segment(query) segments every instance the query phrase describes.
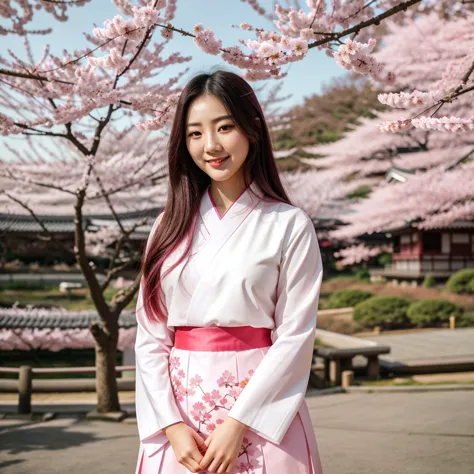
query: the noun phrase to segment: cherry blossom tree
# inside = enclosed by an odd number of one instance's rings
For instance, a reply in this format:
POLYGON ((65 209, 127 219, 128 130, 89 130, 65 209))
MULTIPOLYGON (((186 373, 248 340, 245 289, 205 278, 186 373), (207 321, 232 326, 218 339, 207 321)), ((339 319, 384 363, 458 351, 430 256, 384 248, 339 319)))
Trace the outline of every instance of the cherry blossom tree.
MULTIPOLYGON (((328 154, 322 158, 299 158, 316 169, 313 173, 322 177, 330 171, 335 177, 339 171, 342 187, 358 183, 365 179, 373 181, 366 183, 372 191, 367 198, 361 199, 346 207, 345 212, 339 217, 348 224, 332 232, 331 237, 349 243, 362 234, 385 231, 408 224, 425 229, 430 229, 449 225, 456 220, 468 220, 474 217, 474 192, 472 188, 474 148, 474 136, 472 132, 456 136, 454 141, 451 136, 438 131, 409 130, 402 133, 386 135, 376 132, 377 119, 367 120, 341 140, 329 145, 304 148, 307 152, 328 154), (384 180, 390 170, 393 175, 402 174, 398 180, 384 180)), ((352 264, 366 260, 367 255, 373 256, 385 250, 368 249, 365 245, 354 244, 339 254, 343 264, 352 264)), ((319 188, 315 188, 313 193, 300 192, 304 196, 303 205, 310 213, 314 203, 320 207, 319 188)), ((393 119, 395 112, 381 112, 380 117, 393 119)), ((342 198, 335 193, 323 205, 328 206, 330 202, 342 198)), ((336 183, 329 189, 337 189, 336 183)))
POLYGON ((344 266, 348 266, 356 264, 360 264, 362 262, 368 262, 371 258, 376 256, 384 252, 391 252, 392 249, 388 245, 382 246, 375 246, 369 247, 362 243, 358 243, 360 244, 353 245, 340 250, 334 253, 334 257, 339 257, 341 258, 338 262, 339 265, 344 266))
POLYGON ((35 29, 31 30, 28 28, 28 24, 33 21, 35 13, 40 11, 44 11, 52 16, 56 21, 68 21, 68 8, 73 7, 81 7, 91 1, 91 0, 18 0, 3 0, 0 6, 0 18, 4 18, 8 23, 4 26, 0 26, 0 36, 4 36, 8 34, 16 34, 22 36, 26 34, 45 35, 52 32, 52 28, 40 30, 35 29))
MULTIPOLYGON (((58 309, 36 308, 23 308, 14 307, 10 308, 2 308, 0 312, 2 316, 15 320, 18 326, 14 328, 0 328, 0 350, 42 350, 59 351, 65 349, 83 349, 95 347, 95 341, 89 329, 65 327, 42 327, 49 324, 48 320, 60 318, 69 325, 76 318, 85 319, 95 319, 98 313, 90 311, 80 311, 74 312, 58 309), (28 327, 32 320, 33 318, 37 327, 28 327)), ((119 330, 117 348, 122 351, 133 348, 136 335, 136 327, 124 327, 119 330)))
MULTIPOLYGON (((193 38, 194 43, 206 53, 219 56, 225 61, 246 71, 244 77, 250 80, 285 77, 282 67, 305 58, 311 49, 324 51, 335 59, 341 67, 367 76, 381 84, 391 84, 395 82, 396 75, 374 52, 379 33, 377 29, 381 23, 388 21, 403 28, 421 13, 435 15, 446 23, 435 35, 442 43, 455 44, 458 37, 464 44, 472 46, 471 40, 473 4, 472 0, 374 0, 367 2, 363 0, 340 0, 329 2, 322 0, 306 0, 306 10, 290 6, 286 8, 279 4, 275 4, 275 31, 243 23, 238 26, 241 30, 254 32, 257 39, 243 39, 239 42, 251 52, 247 53, 239 46, 223 46, 222 40, 216 38, 211 28, 206 28, 201 24, 196 24, 191 32, 185 31, 170 24, 161 27, 193 38)), ((441 107, 474 89, 469 83, 473 67, 470 56, 463 53, 460 59, 455 52, 457 62, 444 70, 432 88, 421 92, 417 90, 381 96, 380 100, 385 104, 398 107, 426 106, 425 110, 415 116, 381 124, 379 130, 385 132, 394 132, 411 127, 453 132, 474 130, 474 116, 462 117, 452 116, 434 117, 441 107), (434 113, 428 117, 423 114, 434 109, 434 113), (459 72, 464 69, 463 75, 459 78, 459 72)), ((251 0, 250 5, 263 16, 270 17, 256 0, 251 0)))
MULTIPOLYGON (((35 58, 31 48, 31 37, 48 34, 49 30, 38 31, 31 28, 35 12, 42 9, 58 20, 65 21, 70 8, 85 6, 88 0, 6 0, 0 8, 0 16, 7 20, 0 33, 23 36, 26 56, 23 60, 13 52, 0 59, 0 134, 25 138, 29 146, 26 152, 10 148, 11 157, 0 162, 0 179, 8 184, 3 189, 2 200, 8 199, 10 208, 26 211, 41 225, 34 189, 41 188, 47 197, 44 202, 73 205, 75 216, 75 237, 74 254, 88 285, 102 322, 90 326, 96 345, 98 411, 115 411, 119 409, 114 367, 118 336, 118 316, 133 297, 139 285, 139 276, 130 287, 121 291, 109 303, 103 295, 106 287, 124 264, 121 255, 126 240, 140 222, 126 228, 120 221, 118 209, 129 201, 126 194, 136 193, 135 205, 140 205, 140 197, 152 195, 149 186, 165 178, 158 141, 163 138, 179 96, 178 84, 182 71, 164 83, 158 83, 157 77, 163 69, 186 62, 189 58, 175 52, 163 58, 164 49, 175 33, 187 36, 200 48, 243 70, 245 78, 252 80, 284 77, 283 66, 306 58, 310 50, 321 50, 334 57, 343 68, 367 75, 382 85, 395 86, 397 77, 390 65, 377 56, 375 50, 378 24, 393 20, 392 32, 410 25, 418 13, 442 15, 449 34, 438 39, 454 43, 456 31, 451 22, 453 17, 462 22, 462 45, 468 44, 472 27, 472 8, 468 0, 441 3, 427 0, 339 0, 328 3, 321 0, 306 0, 306 10, 277 4, 275 8, 275 30, 271 31, 244 23, 238 28, 256 33, 256 39, 240 41, 250 53, 237 46, 224 47, 211 29, 197 23, 191 33, 173 24, 177 0, 112 0, 121 13, 86 35, 89 47, 57 56, 46 47, 41 58, 35 58), (90 235, 83 230, 84 213, 103 205, 116 218, 116 228, 90 235), (88 246, 104 249, 112 245, 114 249, 110 259, 112 263, 104 283, 100 283, 89 259, 88 246), (152 137, 139 135, 146 131, 159 132, 152 137), (50 141, 44 146, 39 138, 50 141), (129 149, 122 146, 128 139, 129 149), (162 36, 156 41, 157 31, 162 36)), ((464 97, 470 90, 470 66, 463 56, 456 56, 439 83, 427 84, 422 93, 406 91, 409 95, 383 95, 380 100, 388 105, 426 105, 437 107, 464 97)), ((382 130, 418 128, 423 132, 428 128, 453 131, 469 130, 471 118, 458 116, 437 123, 423 116, 423 111, 416 118, 388 120, 382 130)), ((344 169, 326 171, 324 183, 332 183, 323 194, 335 198, 372 178, 374 170, 360 169, 355 179, 348 179, 344 169)), ((267 19, 271 16, 256 0, 248 0, 249 5, 267 19)), ((287 181, 300 191, 302 180, 315 177, 287 176, 287 181)), ((42 229, 46 236, 53 237, 43 223, 42 229)), ((312 203, 311 212, 316 212, 319 203, 312 203)))
POLYGON ((349 239, 365 233, 379 232, 409 224, 422 229, 430 229, 448 226, 455 220, 468 220, 474 217, 474 193, 472 187, 474 175, 474 163, 470 162, 445 172, 442 166, 414 176, 406 181, 393 184, 384 183, 376 188, 369 198, 356 204, 353 209, 354 213, 344 217, 349 224, 333 232, 334 237, 341 239, 349 239))
MULTIPOLYGON (((404 99, 403 93, 394 95, 390 90, 410 89, 425 90, 444 90, 464 84, 470 89, 472 68, 470 54, 474 38, 472 34, 473 16, 462 19, 453 24, 433 13, 417 18, 413 23, 390 23, 384 45, 374 56, 396 72, 396 81, 379 97, 394 108, 378 113, 377 119, 361 119, 361 124, 339 141, 328 145, 303 148, 306 152, 326 156, 316 159, 300 159, 305 163, 314 166, 316 170, 341 170, 343 179, 351 181, 367 177, 379 177, 369 196, 350 207, 343 217, 347 224, 331 234, 333 238, 350 241, 363 234, 383 231, 408 224, 419 228, 430 229, 450 225, 456 220, 471 220, 474 216, 474 193, 472 185, 472 166, 474 154, 474 133, 467 128, 459 134, 443 133, 452 127, 401 127, 398 134, 379 134, 376 125, 404 123, 403 112, 397 109, 412 101, 414 113, 423 114, 427 107, 422 95, 417 106, 415 99, 416 94, 404 99), (391 175, 400 174, 398 182, 382 179, 391 170, 391 175), (439 69, 447 71, 440 82, 439 69), (460 41, 454 41, 459 33, 460 41)), ((437 105, 456 117, 469 117, 472 113, 472 101, 469 94, 460 94, 450 100, 437 105)), ((354 244, 340 253, 344 263, 363 261, 372 250, 362 245, 354 244)))
POLYGON ((296 205, 301 208, 315 221, 330 208, 335 205, 335 201, 342 199, 362 186, 370 186, 379 181, 372 178, 363 177, 349 181, 345 180, 346 170, 342 167, 326 169, 319 169, 291 172, 282 172, 281 175, 282 182, 292 201, 296 205))
MULTIPOLYGON (((140 51, 155 29, 159 28, 166 39, 177 33, 192 38, 195 44, 207 53, 219 56, 225 61, 234 66, 244 69, 246 78, 252 80, 284 77, 283 66, 304 59, 311 49, 324 51, 335 59, 342 67, 368 76, 381 83, 393 83, 396 75, 373 55, 378 33, 377 27, 389 19, 397 23, 404 23, 421 12, 436 12, 449 19, 468 17, 472 14, 472 0, 437 1, 433 0, 337 0, 328 4, 323 0, 306 0, 306 10, 287 5, 276 4, 274 13, 277 19, 274 23, 276 30, 268 30, 245 23, 238 26, 243 32, 254 31, 257 38, 239 41, 251 52, 247 53, 239 46, 224 47, 211 28, 196 23, 191 33, 172 24, 177 0, 168 0, 165 15, 157 12, 165 7, 166 0, 138 1, 139 7, 135 6, 128 0, 113 0, 123 15, 106 22, 103 28, 96 28, 94 32, 96 49, 106 49, 108 54, 101 57, 94 56, 95 49, 84 50, 82 55, 55 64, 55 70, 29 71, 21 70, 15 62, 0 70, 0 75, 6 75, 39 80, 43 84, 53 81, 55 86, 64 88, 76 83, 71 77, 58 77, 52 73, 86 56, 90 59, 88 64, 118 70, 120 78, 128 69, 126 56, 127 48, 122 52, 120 46, 138 43, 140 51)), ((72 4, 83 5, 87 1, 9 0, 0 11, 1 16, 14 18, 12 28, 2 30, 25 34, 25 25, 31 20, 34 8, 44 8, 58 18, 65 19, 67 7, 72 4), (18 16, 14 4, 20 5, 24 12, 23 17, 18 16)), ((465 85, 459 85, 454 89, 440 87, 433 91, 427 91, 423 100, 447 101, 467 92, 465 85)), ((166 108, 155 114, 155 118, 142 124, 142 128, 151 129, 161 128, 161 122, 170 118, 166 108)), ((268 19, 273 17, 255 0, 248 0, 249 4, 260 14, 268 19)), ((451 120, 457 126, 439 127, 453 131, 469 128, 470 122, 451 120)), ((1 117, 9 134, 15 131, 14 123, 7 117, 1 117)), ((89 80, 90 67, 78 70, 78 76, 85 81, 89 80)), ((418 121, 410 121, 411 126, 428 126, 418 121)), ((128 101, 123 97, 116 97, 123 105, 128 101)), ((131 102, 127 106, 133 108, 138 104, 131 102)), ((108 96, 101 99, 109 100, 108 96)))
POLYGON ((120 212, 141 209, 163 201, 166 193, 164 152, 166 147, 166 128, 179 95, 178 81, 184 72, 179 65, 191 59, 178 53, 162 54, 170 39, 165 30, 157 39, 155 24, 173 20, 176 5, 174 1, 138 1, 135 6, 124 0, 114 2, 122 14, 86 36, 89 46, 84 49, 55 56, 46 45, 42 58, 34 58, 31 46, 32 36, 49 32, 30 30, 30 22, 37 7, 43 8, 60 20, 66 20, 67 7, 83 5, 88 2, 4 1, 0 13, 12 22, 1 33, 22 35, 25 46, 25 60, 13 51, 0 59, 0 133, 11 137, 20 136, 27 146, 16 148, 11 140, 5 143, 10 155, 0 159, 1 205, 16 213, 29 213, 42 230, 42 237, 54 239, 54 234, 46 226, 41 218, 42 213, 74 213, 75 237, 73 252, 86 281, 100 320, 90 324, 90 332, 95 342, 96 352, 97 409, 101 412, 120 410, 114 369, 119 338, 119 316, 137 292, 140 276, 128 287, 120 290, 109 302, 104 293, 119 272, 139 259, 127 244, 132 233, 143 224, 143 220, 125 224, 120 217, 120 212), (90 234, 84 230, 84 220, 88 213, 111 213, 116 225, 90 234), (91 263, 91 256, 107 248, 110 264, 101 280, 91 263), (159 82, 156 77, 166 68, 177 68, 175 74, 165 82, 159 82), (142 128, 157 130, 156 134, 143 133, 142 128))
POLYGON ((387 45, 374 55, 378 60, 388 64, 397 77, 397 92, 389 91, 379 95, 379 100, 384 104, 397 109, 407 109, 400 119, 383 123, 378 127, 381 132, 395 132, 413 127, 425 130, 437 130, 443 132, 468 132, 474 130, 474 118, 472 112, 472 91, 474 91, 474 61, 471 54, 474 43, 474 13, 453 21, 432 13, 421 17, 408 24, 398 24, 391 21, 388 25, 389 34, 383 39, 387 45))
MULTIPOLYGON (((136 0, 112 0, 120 13, 85 35, 89 46, 57 56, 47 44, 40 59, 35 57, 31 45, 36 37, 46 38, 52 29, 34 30, 35 13, 43 10, 56 20, 66 22, 73 8, 85 6, 91 0, 7 0, 0 7, 0 17, 6 21, 0 29, 0 35, 19 35, 25 43, 24 59, 18 52, 9 51, 7 56, 0 58, 0 135, 9 136, 4 148, 9 152, 0 158, 0 205, 10 213, 28 213, 41 229, 41 238, 54 240, 54 234, 44 222, 42 215, 74 213, 75 239, 73 253, 87 283, 100 319, 89 327, 96 344, 98 411, 118 411, 119 407, 114 367, 119 334, 118 318, 138 290, 140 274, 128 288, 121 289, 109 302, 104 293, 116 276, 139 260, 140 256, 129 243, 131 235, 146 222, 143 218, 133 222, 122 220, 121 213, 163 206, 166 196, 166 163, 167 129, 180 93, 179 80, 186 71, 178 66, 192 59, 179 53, 163 54, 173 37, 173 29, 169 27, 176 11, 176 0, 136 0), (91 231, 85 230, 84 223, 88 214, 112 214, 116 223, 91 231), (108 257, 109 264, 102 280, 90 260, 95 256, 108 257), (169 80, 160 83, 157 78, 167 68, 177 68, 169 80), (21 138, 23 146, 15 147, 14 138, 21 138)), ((257 87, 264 95, 262 104, 271 126, 278 121, 281 85, 257 87)))

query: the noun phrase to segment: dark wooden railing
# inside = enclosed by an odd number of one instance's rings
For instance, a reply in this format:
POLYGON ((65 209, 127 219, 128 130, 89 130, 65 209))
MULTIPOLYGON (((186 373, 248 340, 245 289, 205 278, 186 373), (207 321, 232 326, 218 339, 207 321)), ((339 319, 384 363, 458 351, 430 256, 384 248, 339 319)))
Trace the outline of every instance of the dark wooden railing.
MULTIPOLYGON (((50 368, 37 368, 25 365, 17 368, 0 367, 0 374, 18 374, 18 380, 0 379, 0 391, 5 391, 9 392, 14 391, 18 391, 18 414, 25 414, 31 413, 31 400, 33 392, 53 392, 57 391, 64 392, 77 392, 90 390, 95 384, 95 379, 38 379, 34 381, 34 374, 73 374, 96 373, 96 367, 72 367, 50 368)), ((117 379, 119 389, 133 389, 134 383, 134 379, 117 379)), ((135 371, 135 365, 128 366, 116 366, 116 372, 118 373, 135 371)))

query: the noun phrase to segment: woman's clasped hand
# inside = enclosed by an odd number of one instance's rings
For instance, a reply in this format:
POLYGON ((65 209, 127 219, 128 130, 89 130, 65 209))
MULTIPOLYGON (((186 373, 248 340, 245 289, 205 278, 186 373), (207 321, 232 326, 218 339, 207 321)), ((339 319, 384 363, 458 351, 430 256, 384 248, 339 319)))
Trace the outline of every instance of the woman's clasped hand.
POLYGON ((194 473, 205 471, 219 474, 230 473, 234 468, 242 446, 244 435, 248 428, 246 425, 230 417, 228 417, 222 424, 218 425, 205 441, 195 430, 184 423, 178 423, 167 428, 165 433, 169 440, 178 462, 194 473))

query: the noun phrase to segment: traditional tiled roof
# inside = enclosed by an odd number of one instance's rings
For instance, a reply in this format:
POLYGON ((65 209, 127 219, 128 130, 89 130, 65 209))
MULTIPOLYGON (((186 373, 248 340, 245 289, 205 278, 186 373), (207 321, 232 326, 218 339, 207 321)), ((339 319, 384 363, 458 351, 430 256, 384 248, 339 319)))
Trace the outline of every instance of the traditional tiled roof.
MULTIPOLYGON (((31 232, 41 232, 42 230, 40 225, 34 220, 32 216, 26 215, 0 214, 0 231, 28 233, 31 232)), ((39 217, 49 231, 53 233, 74 233, 74 222, 73 217, 53 216, 41 216, 39 217)))
MULTIPOLYGON (((11 314, 11 309, 4 309, 0 308, 0 329, 47 329, 51 328, 68 329, 87 329, 90 323, 94 321, 101 322, 97 312, 93 311, 68 312, 60 311, 56 313, 48 310, 48 314, 36 314, 32 312, 31 314, 11 314)), ((136 326, 135 311, 128 311, 121 314, 119 318, 119 328, 128 328, 136 326)))
MULTIPOLYGON (((0 232, 20 233, 43 232, 40 224, 30 215, 24 215, 0 213, 0 232)), ((158 208, 146 209, 148 210, 123 213, 118 215, 120 221, 125 228, 129 228, 139 219, 147 218, 147 222, 145 225, 138 227, 130 237, 139 239, 144 238, 149 234, 154 220, 162 209, 158 208)), ((38 215, 37 217, 51 233, 74 233, 74 216, 38 215)), ((100 227, 110 225, 115 225, 115 221, 112 215, 108 214, 96 215, 84 216, 84 228, 90 231, 96 230, 100 227)))

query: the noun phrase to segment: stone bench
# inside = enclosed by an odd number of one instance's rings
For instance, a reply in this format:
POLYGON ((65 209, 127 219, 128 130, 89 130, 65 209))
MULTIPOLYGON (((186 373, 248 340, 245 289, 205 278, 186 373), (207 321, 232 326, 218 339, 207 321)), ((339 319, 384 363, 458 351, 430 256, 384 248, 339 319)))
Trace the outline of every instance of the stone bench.
POLYGON ((390 352, 390 346, 374 345, 369 346, 348 348, 315 348, 313 354, 313 364, 316 357, 321 357, 324 361, 324 379, 337 385, 341 385, 342 372, 345 370, 353 370, 352 359, 357 356, 363 356, 367 358, 367 378, 370 380, 376 380, 379 375, 380 364, 378 359, 381 354, 386 354, 390 352))

